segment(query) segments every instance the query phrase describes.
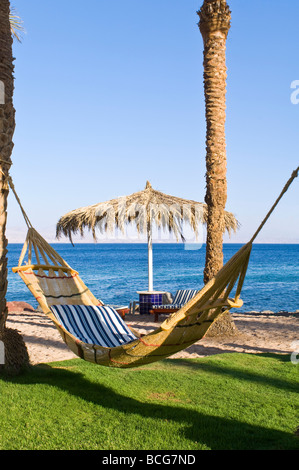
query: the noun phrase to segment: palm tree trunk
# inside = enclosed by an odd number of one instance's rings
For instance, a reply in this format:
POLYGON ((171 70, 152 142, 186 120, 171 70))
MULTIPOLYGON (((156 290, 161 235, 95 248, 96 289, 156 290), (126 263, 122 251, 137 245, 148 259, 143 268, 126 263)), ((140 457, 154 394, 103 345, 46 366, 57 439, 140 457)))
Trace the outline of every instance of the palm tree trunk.
POLYGON ((6 236, 7 208, 7 199, 9 191, 7 181, 8 172, 11 165, 11 156, 13 148, 13 137, 15 126, 15 112, 13 104, 14 78, 13 74, 14 70, 12 48, 13 39, 12 38, 10 20, 10 0, 1 0, 0 5, 0 79, 1 85, 0 89, 5 93, 1 98, 0 103, 0 340, 5 352, 5 366, 0 365, 0 370, 5 370, 11 372, 18 373, 23 367, 29 363, 29 359, 27 349, 21 336, 17 331, 6 328, 7 310, 6 302, 7 284, 7 246, 8 242, 6 236))
MULTIPOLYGON (((206 123, 207 127, 206 138, 206 192, 205 201, 208 207, 206 254, 206 259, 204 273, 204 282, 206 283, 216 275, 223 265, 223 236, 225 229, 225 222, 224 215, 227 198, 226 161, 226 138, 225 133, 226 111, 226 80, 227 76, 226 59, 226 40, 230 28, 231 12, 225 0, 205 0, 198 14, 200 18, 199 26, 204 42, 204 85, 206 112, 206 123)), ((229 313, 223 313, 209 330, 206 336, 221 336, 225 334, 236 334, 237 330, 229 313)))
POLYGON ((13 146, 12 140, 15 126, 15 111, 13 105, 13 95, 14 85, 13 70, 14 72, 12 49, 12 37, 9 17, 10 13, 10 4, 9 0, 1 0, 0 9, 0 79, 4 86, 4 104, 0 105, 0 202, 0 333, 4 330, 7 314, 6 302, 7 280, 7 240, 5 235, 7 216, 7 206, 8 186, 5 178, 8 172, 11 162, 11 157, 13 146))
POLYGON ((227 199, 225 122, 226 118, 226 80, 227 76, 226 59, 226 41, 230 25, 231 13, 225 0, 206 0, 198 14, 200 18, 199 26, 204 40, 204 83, 207 131, 206 138, 206 194, 205 201, 208 207, 206 262, 204 273, 204 282, 207 282, 216 275, 223 265, 223 236, 225 229, 224 213, 227 199))

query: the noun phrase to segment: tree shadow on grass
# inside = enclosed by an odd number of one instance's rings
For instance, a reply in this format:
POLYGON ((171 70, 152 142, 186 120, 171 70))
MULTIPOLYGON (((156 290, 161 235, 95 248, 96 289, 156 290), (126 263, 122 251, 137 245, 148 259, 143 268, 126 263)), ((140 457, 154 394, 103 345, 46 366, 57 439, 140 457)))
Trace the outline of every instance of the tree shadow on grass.
MULTIPOLYGON (((287 449, 299 450, 299 440, 294 435, 284 432, 221 417, 209 415, 183 406, 172 406, 168 404, 160 404, 138 400, 118 393, 113 389, 102 384, 93 382, 84 376, 81 372, 68 368, 69 362, 64 369, 46 365, 33 366, 31 372, 19 377, 15 377, 7 380, 24 385, 29 384, 47 384, 67 392, 72 395, 95 405, 126 414, 138 415, 143 418, 153 418, 158 420, 178 423, 182 425, 181 430, 185 438, 193 441, 198 448, 206 447, 212 450, 238 450, 249 449, 253 450, 266 449, 272 450, 287 449)), ((143 449, 141 441, 140 449, 143 449)), ((156 450, 153 448, 145 450, 156 450)))
MULTIPOLYGON (((243 362, 238 369, 235 362, 231 366, 228 360, 217 363, 210 360, 206 362, 202 359, 197 361, 196 360, 190 361, 182 359, 168 359, 167 362, 175 367, 179 364, 183 367, 187 367, 196 371, 204 371, 223 376, 231 377, 237 380, 247 381, 251 383, 270 386, 282 390, 289 392, 291 391, 298 393, 298 382, 291 382, 279 377, 275 377, 263 374, 263 370, 262 369, 257 373, 252 372, 252 368, 249 370, 245 368, 243 362)), ((289 367, 295 367, 290 361, 290 355, 280 355, 268 353, 253 355, 255 354, 247 354, 248 359, 254 361, 255 358, 264 358, 275 359, 275 361, 282 362, 291 366, 289 367)), ((246 354, 242 354, 243 358, 246 354)), ((219 357, 224 357, 224 354, 219 357)))

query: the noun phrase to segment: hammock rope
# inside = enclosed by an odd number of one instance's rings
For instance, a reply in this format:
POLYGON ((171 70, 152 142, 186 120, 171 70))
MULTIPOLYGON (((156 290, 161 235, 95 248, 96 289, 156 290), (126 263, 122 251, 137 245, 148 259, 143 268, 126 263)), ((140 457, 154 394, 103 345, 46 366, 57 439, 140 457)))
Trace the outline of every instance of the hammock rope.
POLYGON ((285 185, 279 196, 265 217, 256 231, 251 239, 252 243, 256 238, 277 206, 284 195, 286 193, 296 177, 298 177, 299 170, 299 166, 296 170, 294 170, 291 176, 285 185))
POLYGON ((66 324, 57 318, 54 313, 56 307, 71 306, 71 310, 83 312, 85 307, 101 311, 105 307, 101 301, 95 297, 79 276, 78 272, 73 269, 33 227, 27 215, 15 190, 11 177, 6 175, 0 170, 6 178, 16 198, 28 228, 27 236, 20 257, 18 266, 13 268, 13 272, 18 273, 45 313, 53 322, 67 345, 77 356, 87 361, 109 367, 135 367, 157 361, 172 355, 202 339, 215 320, 223 313, 242 306, 243 302, 240 297, 247 270, 253 243, 281 199, 299 173, 299 166, 287 182, 279 196, 248 243, 243 246, 223 267, 214 278, 209 281, 186 305, 176 312, 171 314, 159 327, 144 337, 124 323, 124 327, 130 329, 136 339, 122 345, 113 347, 105 347, 100 344, 89 344, 78 338, 66 324), (236 290, 233 298, 229 297, 236 285, 236 290), (35 253, 36 263, 32 261, 35 253), (27 262, 24 261, 27 253, 27 262))
MULTIPOLYGON (((9 174, 5 174, 1 168, 0 169, 0 170, 6 181, 10 187, 12 191, 19 206, 28 229, 33 227, 30 221, 28 216, 23 207, 19 197, 15 189, 14 184, 10 175, 9 174)), ((1 160, 0 161, 2 163, 4 163, 8 165, 12 165, 12 163, 1 160)))

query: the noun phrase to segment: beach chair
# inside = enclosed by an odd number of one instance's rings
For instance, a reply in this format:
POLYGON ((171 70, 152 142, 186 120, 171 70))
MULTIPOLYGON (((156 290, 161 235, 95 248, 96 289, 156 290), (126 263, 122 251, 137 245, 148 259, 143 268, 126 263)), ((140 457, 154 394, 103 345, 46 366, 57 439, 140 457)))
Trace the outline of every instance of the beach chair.
POLYGON ((166 304, 154 305, 150 311, 151 314, 155 315, 155 322, 158 322, 159 316, 161 314, 168 314, 176 312, 198 293, 198 290, 190 289, 186 289, 184 290, 177 290, 177 291, 171 303, 170 304, 166 304))

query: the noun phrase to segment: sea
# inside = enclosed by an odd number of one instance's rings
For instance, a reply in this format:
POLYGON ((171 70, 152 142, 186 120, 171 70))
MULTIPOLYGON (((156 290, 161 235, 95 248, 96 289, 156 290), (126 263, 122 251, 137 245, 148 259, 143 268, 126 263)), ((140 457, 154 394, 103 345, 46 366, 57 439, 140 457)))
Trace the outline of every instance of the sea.
MULTIPOLYGON (((138 291, 147 290, 148 284, 147 245, 142 243, 80 243, 73 245, 69 243, 58 243, 51 246, 66 260, 69 265, 79 272, 81 278, 97 298, 101 299, 105 304, 120 305, 128 305, 133 301, 138 301, 138 291)), ((254 244, 247 273, 241 296, 244 302, 243 311, 299 312, 299 244, 254 244)), ((165 291, 173 294, 179 289, 200 289, 203 285, 203 273, 205 261, 205 245, 195 245, 191 247, 182 243, 158 243, 153 245, 154 290, 165 291)), ((22 244, 8 244, 8 280, 7 301, 26 301, 36 308, 37 304, 34 298, 18 275, 13 273, 11 267, 17 266, 22 244)), ((243 246, 236 244, 225 244, 223 249, 225 262, 243 246)))

